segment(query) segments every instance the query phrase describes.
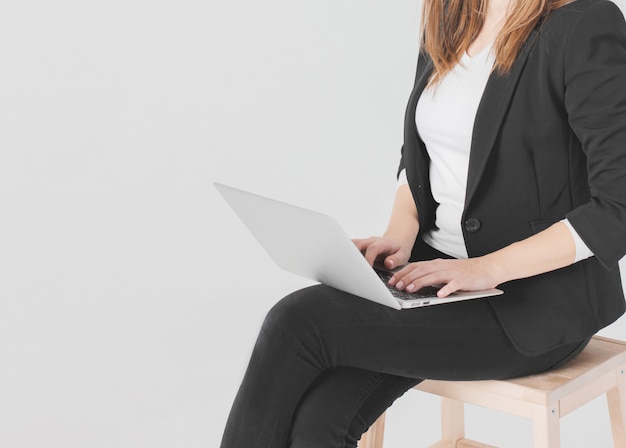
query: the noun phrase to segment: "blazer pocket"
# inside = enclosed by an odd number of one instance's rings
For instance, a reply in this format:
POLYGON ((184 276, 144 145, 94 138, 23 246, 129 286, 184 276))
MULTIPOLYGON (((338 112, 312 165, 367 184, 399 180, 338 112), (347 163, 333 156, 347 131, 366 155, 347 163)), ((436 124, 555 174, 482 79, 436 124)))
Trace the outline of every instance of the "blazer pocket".
POLYGON ((548 228, 554 224, 559 221, 547 220, 536 220, 534 221, 530 221, 530 224, 533 234, 536 234, 548 228))

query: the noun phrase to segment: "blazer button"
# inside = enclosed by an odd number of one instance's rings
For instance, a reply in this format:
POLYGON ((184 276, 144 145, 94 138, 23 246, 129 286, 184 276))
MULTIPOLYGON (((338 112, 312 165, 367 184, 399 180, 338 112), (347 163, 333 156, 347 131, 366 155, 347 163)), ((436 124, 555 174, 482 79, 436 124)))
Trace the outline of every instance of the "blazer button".
POLYGON ((475 233, 479 231, 481 227, 481 223, 479 219, 475 218, 469 218, 469 219, 465 221, 465 230, 470 233, 475 233))

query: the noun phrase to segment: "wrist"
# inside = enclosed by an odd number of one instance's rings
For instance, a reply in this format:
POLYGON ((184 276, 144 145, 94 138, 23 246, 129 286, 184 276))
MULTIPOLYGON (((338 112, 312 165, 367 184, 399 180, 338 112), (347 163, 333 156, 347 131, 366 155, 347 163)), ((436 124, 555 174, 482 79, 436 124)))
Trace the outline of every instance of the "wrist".
POLYGON ((491 279, 494 287, 513 279, 507 269, 506 265, 497 252, 478 257, 478 259, 491 279))
POLYGON ((410 254, 414 245, 416 236, 411 233, 398 231, 394 231, 393 229, 388 229, 383 233, 383 237, 388 238, 394 241, 405 251, 410 254))

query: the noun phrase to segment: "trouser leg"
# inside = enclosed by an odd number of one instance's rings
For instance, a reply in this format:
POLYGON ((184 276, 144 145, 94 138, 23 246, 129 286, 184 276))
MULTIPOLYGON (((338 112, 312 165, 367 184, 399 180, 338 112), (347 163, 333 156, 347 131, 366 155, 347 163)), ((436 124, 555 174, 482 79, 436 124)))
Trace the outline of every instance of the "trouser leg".
POLYGON ((289 439, 289 448, 340 448, 355 447, 360 437, 393 402, 408 390, 420 382, 418 379, 403 377, 350 367, 338 367, 326 371, 317 378, 304 395, 296 410, 289 439))
MULTIPOLYGON (((401 311, 396 311, 322 285, 295 292, 279 302, 268 314, 260 332, 249 366, 230 414, 221 448, 284 448, 288 444, 289 431, 298 406, 307 391, 322 373, 336 367, 344 366, 404 377, 455 380, 469 380, 518 376, 546 370, 573 350, 569 347, 536 357, 526 357, 516 351, 506 336, 487 302, 479 300, 401 311)), ((354 406, 350 403, 337 403, 337 406, 354 406)))

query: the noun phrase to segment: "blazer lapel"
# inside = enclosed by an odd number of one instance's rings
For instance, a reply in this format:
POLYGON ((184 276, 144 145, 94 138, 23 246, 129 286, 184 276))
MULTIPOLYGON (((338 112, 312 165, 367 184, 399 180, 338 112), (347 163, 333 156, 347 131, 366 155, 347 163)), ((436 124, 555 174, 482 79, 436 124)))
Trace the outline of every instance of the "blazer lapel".
POLYGON ((518 81, 538 31, 534 30, 523 46, 510 72, 503 77, 493 72, 488 81, 476 115, 471 145, 465 203, 465 210, 476 192, 480 179, 484 172, 490 154, 493 149, 496 138, 513 95, 518 81))

